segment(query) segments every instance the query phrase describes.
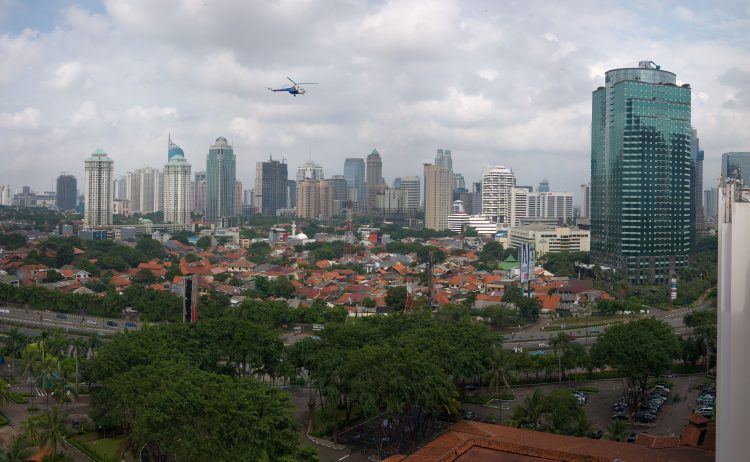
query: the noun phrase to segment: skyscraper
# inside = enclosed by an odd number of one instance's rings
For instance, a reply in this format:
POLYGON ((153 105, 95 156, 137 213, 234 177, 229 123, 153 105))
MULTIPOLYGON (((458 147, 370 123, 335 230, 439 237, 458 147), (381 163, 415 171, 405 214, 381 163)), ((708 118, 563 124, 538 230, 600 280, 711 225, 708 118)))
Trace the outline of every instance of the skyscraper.
POLYGON ((394 188, 404 190, 404 210, 408 212, 413 212, 420 209, 421 201, 421 197, 420 178, 417 176, 407 176, 403 177, 397 178, 394 181, 394 188))
POLYGON ((171 151, 163 171, 164 188, 164 222, 186 225, 190 223, 191 219, 190 215, 191 209, 191 166, 186 160, 182 154, 176 153, 171 156, 171 151))
POLYGON ((287 191, 286 208, 292 209, 296 208, 297 188, 297 182, 294 180, 288 180, 287 185, 287 191))
POLYGON ((113 183, 114 162, 102 149, 97 149, 84 161, 84 226, 89 227, 112 226, 113 208, 113 193, 112 189, 113 183))
POLYGON ((472 207, 471 212, 467 211, 467 213, 474 215, 481 215, 482 211, 482 182, 474 182, 472 185, 472 207))
POLYGON ((77 201, 77 181, 74 175, 61 174, 57 179, 56 198, 56 204, 59 210, 67 211, 76 209, 77 201))
POLYGON ((555 221, 559 224, 564 224, 573 220, 573 194, 568 192, 530 192, 524 188, 511 188, 511 213, 510 226, 515 227, 520 226, 523 219, 539 219, 542 221, 555 221))
POLYGON ((322 166, 318 165, 313 160, 307 160, 303 165, 298 167, 297 172, 296 181, 300 182, 306 179, 316 180, 320 180, 324 178, 322 166))
POLYGON ((183 151, 179 146, 172 142, 171 137, 171 133, 168 138, 168 160, 172 160, 171 159, 176 156, 182 156, 184 160, 185 159, 185 155, 183 151))
POLYGON ((464 176, 460 173, 454 173, 454 183, 453 187, 454 191, 459 190, 466 190, 466 186, 464 176))
POLYGON ((382 161, 378 152, 375 148, 367 157, 366 162, 366 168, 367 201, 366 202, 368 210, 373 210, 375 206, 375 197, 385 189, 384 181, 382 175, 382 161))
POLYGON ((453 177, 451 170, 441 166, 430 164, 424 164, 425 215, 425 229, 442 230, 448 229, 448 217, 451 213, 453 177))
POLYGON ((218 137, 215 142, 209 149, 207 158, 206 191, 206 217, 209 221, 213 221, 218 227, 228 227, 236 225, 235 202, 236 158, 232 148, 224 137, 218 137))
POLYGON ((704 214, 705 218, 716 219, 718 214, 718 188, 715 187, 704 191, 704 214))
POLYGON ((348 183, 346 179, 343 175, 333 175, 331 179, 333 190, 333 215, 338 215, 348 201, 348 183))
POLYGON ((591 212, 591 185, 592 184, 589 183, 581 185, 581 189, 582 201, 580 210, 581 210, 580 218, 590 218, 591 212))
POLYGON ((287 163, 274 160, 270 157, 268 161, 256 163, 256 181, 255 185, 256 203, 260 213, 267 216, 276 216, 277 209, 287 208, 287 196, 289 183, 288 178, 287 163))
POLYGON ((549 182, 545 177, 539 184, 538 188, 538 192, 548 192, 550 191, 549 186, 549 182))
POLYGON ((241 214, 242 210, 243 186, 241 181, 237 180, 235 182, 234 205, 235 214, 238 218, 241 214))
POLYGON ((730 152, 722 154, 722 169, 721 173, 724 177, 742 181, 742 185, 746 187, 750 186, 750 152, 730 152))
POLYGON ((704 151, 700 148, 700 144, 696 129, 692 128, 691 153, 691 183, 692 187, 691 196, 691 233, 693 237, 698 230, 702 230, 704 227, 703 193, 703 171, 704 151))
POLYGON ((442 149, 438 149, 435 158, 434 166, 435 164, 451 171, 453 171, 452 165, 452 161, 451 150, 442 149))
POLYGON ((207 175, 205 171, 195 172, 195 175, 193 185, 194 190, 193 195, 193 211, 202 215, 204 215, 206 211, 206 197, 207 179, 207 175))
POLYGON ((126 197, 130 202, 132 212, 149 213, 163 210, 163 175, 161 171, 157 169, 149 167, 145 167, 127 173, 126 178, 126 197))
POLYGON ((591 248, 595 263, 615 269, 632 283, 666 283, 674 272, 686 265, 690 247, 691 166, 691 90, 688 84, 676 86, 676 74, 662 70, 652 62, 642 61, 637 68, 614 69, 606 72, 605 86, 594 90, 592 100, 591 181, 592 185, 591 248))
POLYGON ((485 168, 482 179, 482 192, 481 196, 482 206, 482 214, 488 217, 494 222, 507 225, 510 223, 511 205, 511 190, 516 184, 516 179, 512 170, 501 165, 485 168))
POLYGON ((308 219, 315 218, 327 218, 333 216, 334 212, 334 183, 332 179, 324 180, 326 179, 317 180, 307 179, 297 183, 297 216, 308 219))
POLYGON ((346 158, 344 165, 344 175, 348 184, 348 188, 356 190, 357 200, 359 202, 363 202, 367 196, 365 174, 365 161, 361 158, 346 158))

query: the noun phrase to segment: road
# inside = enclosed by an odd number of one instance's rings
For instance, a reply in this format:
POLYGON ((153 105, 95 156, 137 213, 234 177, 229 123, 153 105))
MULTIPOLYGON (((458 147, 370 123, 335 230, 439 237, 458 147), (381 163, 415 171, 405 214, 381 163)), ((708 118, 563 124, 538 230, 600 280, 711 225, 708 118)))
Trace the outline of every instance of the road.
POLYGON ((119 319, 98 317, 94 316, 58 313, 53 311, 41 311, 3 306, 0 309, 0 324, 15 324, 34 329, 44 329, 59 328, 69 332, 73 331, 85 334, 111 335, 129 330, 140 329, 141 322, 136 323, 136 327, 129 329, 125 326, 125 320, 119 319), (107 326, 108 321, 116 322, 117 326, 107 326))
MULTIPOLYGON (((543 350, 548 349, 550 340, 561 331, 542 331, 544 324, 538 322, 511 336, 512 337, 503 342, 505 348, 512 349, 519 347, 525 350, 543 350)), ((670 310, 651 309, 649 314, 633 318, 640 319, 646 316, 650 316, 665 322, 671 326, 678 335, 685 336, 689 333, 683 321, 684 316, 689 312, 705 310, 710 307, 710 301, 704 300, 695 307, 677 308, 670 310)), ((577 336, 573 341, 580 344, 589 345, 594 343, 598 335, 607 328, 603 326, 588 327, 575 323, 573 327, 565 330, 577 336)), ((592 323, 601 321, 603 319, 591 318, 592 323)))

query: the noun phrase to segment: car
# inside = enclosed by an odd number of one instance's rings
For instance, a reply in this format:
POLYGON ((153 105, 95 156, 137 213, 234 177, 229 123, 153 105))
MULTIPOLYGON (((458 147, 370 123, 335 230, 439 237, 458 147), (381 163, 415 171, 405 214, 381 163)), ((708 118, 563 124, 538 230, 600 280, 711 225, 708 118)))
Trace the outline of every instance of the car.
POLYGON ((10 310, 6 308, 0 308, 0 313, 6 314, 10 314, 10 310))
POLYGON ((97 322, 95 320, 89 319, 87 321, 86 319, 86 324, 95 325, 97 325, 97 322))
POLYGON ((104 332, 97 332, 97 336, 102 337, 106 337, 107 333, 106 335, 104 332))
POLYGON ((125 323, 125 327, 130 328, 135 328, 137 326, 135 322, 129 321, 125 323))
POLYGON ((548 348, 549 346, 548 344, 544 343, 539 343, 538 346, 540 348, 548 348))
POLYGON ((478 415, 474 412, 472 411, 468 411, 463 415, 463 419, 466 420, 476 420, 478 419, 478 415))
POLYGON ((629 443, 634 443, 636 440, 637 435, 634 433, 630 433, 626 441, 629 443))
POLYGON ((56 316, 57 318, 62 319, 67 319, 68 317, 68 315, 63 313, 58 313, 56 316))
POLYGON ((666 373, 661 377, 668 378, 672 378, 676 376, 676 374, 674 372, 670 371, 666 373))
POLYGON ((106 322, 106 325, 110 327, 117 327, 118 325, 118 323, 116 321, 110 320, 106 322))
POLYGON ((597 430, 591 433, 591 438, 596 439, 601 439, 603 436, 603 431, 601 430, 597 430))

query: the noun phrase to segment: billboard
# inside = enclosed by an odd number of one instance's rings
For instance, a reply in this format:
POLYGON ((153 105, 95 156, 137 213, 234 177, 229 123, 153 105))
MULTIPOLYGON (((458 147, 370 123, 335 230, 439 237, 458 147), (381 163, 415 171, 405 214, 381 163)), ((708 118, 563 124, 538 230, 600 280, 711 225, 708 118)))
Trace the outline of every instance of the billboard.
POLYGON ((535 246, 532 244, 522 244, 519 248, 519 252, 518 259, 520 267, 520 283, 526 283, 534 279, 535 257, 535 246))

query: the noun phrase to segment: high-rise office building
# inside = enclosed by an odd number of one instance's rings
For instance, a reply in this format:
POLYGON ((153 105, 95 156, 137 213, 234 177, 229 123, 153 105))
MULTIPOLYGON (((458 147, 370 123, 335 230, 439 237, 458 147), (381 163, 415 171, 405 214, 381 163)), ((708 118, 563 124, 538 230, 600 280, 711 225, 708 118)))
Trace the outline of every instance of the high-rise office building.
POLYGON ((406 212, 414 212, 420 210, 421 198, 420 178, 417 176, 406 176, 404 177, 400 177, 395 179, 393 184, 394 188, 404 190, 404 203, 403 207, 406 212))
POLYGON ((287 185, 287 191, 286 208, 292 209, 296 208, 297 192, 297 182, 294 180, 288 180, 287 185))
POLYGON ((440 166, 453 172, 451 150, 442 149, 438 149, 436 154, 435 159, 434 165, 440 166))
POLYGON ((691 151, 691 183, 692 187, 691 196, 691 234, 694 236, 697 231, 704 229, 703 190, 703 173, 704 151, 700 148, 700 144, 696 129, 692 128, 691 151))
POLYGON ((289 184, 288 177, 287 164, 283 161, 274 160, 270 157, 268 161, 260 162, 256 162, 256 181, 255 185, 256 203, 260 213, 267 216, 275 216, 278 209, 287 208, 287 197, 289 184))
POLYGON ((365 168, 365 161, 361 158, 346 158, 344 165, 344 175, 348 184, 348 188, 356 190, 356 202, 363 202, 367 196, 365 168))
POLYGON ((466 211, 471 215, 481 215, 482 211, 482 182, 474 182, 472 185, 472 204, 471 212, 466 211))
POLYGON ((308 179, 297 183, 297 216, 307 219, 320 218, 328 218, 334 215, 334 182, 330 179, 313 180, 308 179))
POLYGON ((589 183, 581 185, 581 193, 582 197, 581 199, 580 218, 590 218, 591 214, 591 185, 592 184, 589 183))
POLYGON ((451 213, 453 177, 451 170, 441 166, 430 164, 424 164, 425 229, 442 230, 448 229, 448 217, 451 213))
POLYGON ((126 176, 126 199, 130 201, 132 212, 149 213, 163 210, 163 175, 161 171, 157 169, 149 167, 145 167, 134 171, 128 172, 126 176))
POLYGON ((549 186, 549 182, 545 177, 539 184, 538 188, 538 192, 548 192, 550 191, 549 186))
POLYGON ((666 283, 675 272, 686 265, 691 243, 690 228, 691 182, 691 90, 689 84, 677 85, 675 74, 661 69, 652 62, 641 61, 638 68, 615 69, 606 72, 605 85, 594 91, 592 97, 591 190, 591 251, 595 263, 613 268, 633 283, 666 283))
POLYGON ((113 193, 112 188, 113 184, 114 162, 103 150, 97 149, 84 161, 84 226, 89 227, 112 226, 113 208, 113 193))
POLYGON ((123 200, 127 199, 127 175, 123 175, 114 180, 113 195, 114 199, 118 199, 123 200))
POLYGON ((718 188, 715 187, 704 191, 704 214, 705 218, 709 218, 713 219, 717 218, 718 212, 718 188))
POLYGON ((13 189, 11 185, 0 185, 0 205, 7 206, 12 205, 13 189))
POLYGON ((207 157, 206 190, 206 218, 215 223, 219 227, 228 227, 235 226, 237 220, 235 198, 236 176, 236 157, 231 146, 224 137, 218 137, 215 142, 209 149, 207 157))
POLYGON ((191 166, 182 154, 175 152, 173 155, 170 146, 170 154, 164 168, 163 176, 164 184, 164 222, 186 225, 191 222, 191 198, 192 194, 191 187, 191 166))
POLYGON ((206 211, 206 197, 207 179, 207 175, 205 171, 201 171, 199 172, 195 172, 193 184, 194 191, 193 192, 193 211, 202 215, 204 215, 206 211))
POLYGON ((176 156, 180 156, 184 158, 185 160, 185 155, 183 150, 179 146, 172 142, 171 137, 171 133, 168 137, 168 160, 170 160, 174 157, 176 156))
POLYGON ((74 175, 61 174, 57 179, 56 186, 56 204, 59 210, 67 211, 76 209, 77 201, 77 181, 74 175))
POLYGON ((241 215, 242 209, 243 185, 241 181, 237 180, 235 182, 235 203, 234 205, 235 215, 239 217, 241 215))
POLYGON ((717 357, 716 460, 720 462, 739 461, 747 457, 746 434, 747 417, 750 412, 750 402, 747 398, 747 391, 750 386, 750 370, 747 366, 750 361, 750 296, 748 289, 750 273, 750 189, 743 189, 736 181, 729 181, 719 189, 718 250, 718 298, 717 313, 718 351, 717 357))
POLYGON ((343 175, 334 175, 329 179, 331 179, 333 190, 333 204, 334 210, 333 215, 338 215, 345 206, 348 201, 348 183, 346 179, 343 175))
MULTIPOLYGON (((464 177, 462 174, 458 173, 454 173, 454 183, 453 187, 454 191, 461 190, 466 190, 466 186, 464 177)), ((465 204, 462 204, 462 208, 463 206, 465 204)))
POLYGON ((296 181, 300 182, 306 179, 316 180, 320 180, 324 178, 323 169, 322 167, 311 160, 307 160, 303 165, 299 166, 297 170, 296 181))
POLYGON ((726 178, 738 180, 742 180, 742 185, 746 187, 750 185, 750 152, 730 152, 722 154, 722 169, 721 174, 726 178))
POLYGON ((510 223, 511 203, 511 190, 515 187, 516 179, 512 170, 501 165, 486 168, 483 174, 481 198, 482 204, 482 214, 488 217, 493 221, 499 224, 507 225, 510 223))
POLYGON ((404 211, 405 193, 404 189, 390 188, 385 188, 381 193, 376 196, 375 207, 378 212, 388 214, 398 213, 404 211))
POLYGON ((553 221, 561 225, 573 220, 573 194, 568 192, 530 192, 524 188, 512 188, 511 193, 511 214, 510 225, 514 227, 520 226, 522 221, 532 221, 536 219, 547 222, 553 221))
POLYGON ((375 149, 367 156, 366 163, 366 182, 368 186, 375 185, 380 185, 384 184, 382 173, 382 161, 378 151, 375 149))

